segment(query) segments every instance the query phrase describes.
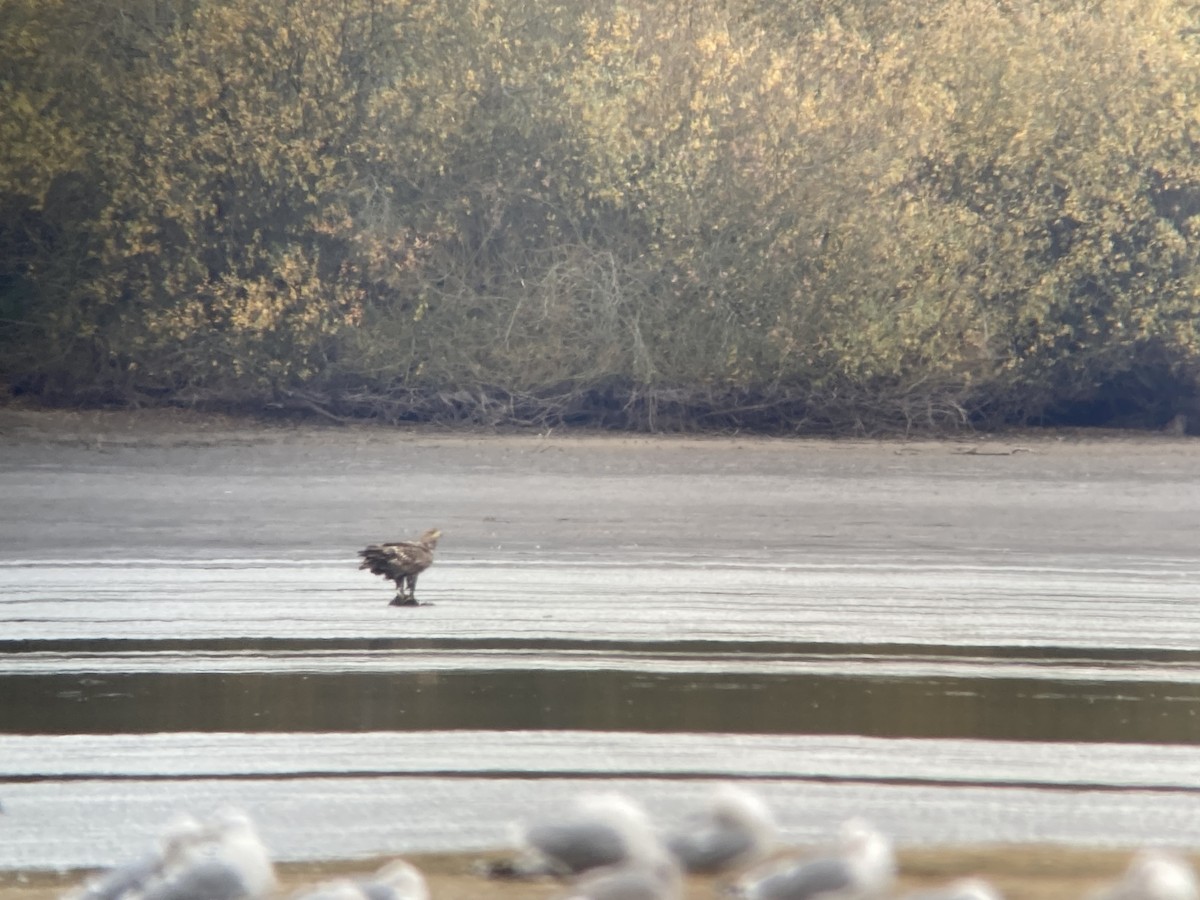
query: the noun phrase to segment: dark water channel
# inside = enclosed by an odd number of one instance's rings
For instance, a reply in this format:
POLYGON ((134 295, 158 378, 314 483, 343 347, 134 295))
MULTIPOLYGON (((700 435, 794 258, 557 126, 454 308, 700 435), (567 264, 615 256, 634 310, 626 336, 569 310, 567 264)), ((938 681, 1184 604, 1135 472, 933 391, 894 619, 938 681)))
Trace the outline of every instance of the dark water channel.
POLYGON ((181 654, 190 667, 217 671, 173 671, 158 651, 125 649, 112 656, 99 649, 123 642, 81 642, 71 654, 42 649, 37 641, 7 645, 10 673, 0 678, 0 719, 9 733, 46 734, 199 731, 273 732, 580 729, 599 731, 694 732, 765 734, 842 734, 884 737, 1200 744, 1200 683, 1185 676, 1200 670, 1200 655, 1177 651, 1128 657, 992 648, 987 656, 965 656, 959 648, 908 648, 887 654, 878 647, 792 647, 790 653, 764 653, 761 647, 710 648, 709 652, 654 652, 654 645, 606 645, 602 653, 591 650, 575 669, 560 664, 572 651, 542 648, 533 660, 515 646, 424 642, 417 650, 400 642, 341 642, 336 671, 314 671, 318 644, 305 653, 293 641, 285 653, 260 642, 250 665, 246 655, 192 641, 181 654), (1133 663, 1157 666, 1157 676, 1123 674, 1133 663), (437 647, 441 666, 423 669, 422 661, 437 647), (952 674, 966 659, 975 667, 969 675, 952 674), (274 660, 278 671, 227 671, 236 667, 269 668, 274 660), (921 674, 888 674, 908 663, 921 674), (43 672, 22 672, 21 660, 43 672))

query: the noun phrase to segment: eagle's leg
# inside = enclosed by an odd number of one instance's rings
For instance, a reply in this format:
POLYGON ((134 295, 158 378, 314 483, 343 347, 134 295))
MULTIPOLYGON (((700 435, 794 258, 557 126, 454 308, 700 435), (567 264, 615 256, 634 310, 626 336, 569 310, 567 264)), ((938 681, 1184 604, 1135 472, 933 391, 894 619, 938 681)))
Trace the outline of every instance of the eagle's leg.
POLYGON ((421 603, 415 599, 415 589, 418 573, 406 576, 408 587, 407 599, 404 605, 413 605, 417 606, 424 605, 433 605, 430 602, 421 603))
POLYGON ((415 600, 412 596, 410 591, 406 593, 405 587, 409 580, 409 576, 402 576, 396 581, 397 593, 389 605, 394 606, 398 606, 417 605, 415 600))
POLYGON ((419 605, 415 599, 415 576, 406 574, 400 576, 396 579, 397 593, 395 597, 389 605, 398 606, 412 606, 419 605))

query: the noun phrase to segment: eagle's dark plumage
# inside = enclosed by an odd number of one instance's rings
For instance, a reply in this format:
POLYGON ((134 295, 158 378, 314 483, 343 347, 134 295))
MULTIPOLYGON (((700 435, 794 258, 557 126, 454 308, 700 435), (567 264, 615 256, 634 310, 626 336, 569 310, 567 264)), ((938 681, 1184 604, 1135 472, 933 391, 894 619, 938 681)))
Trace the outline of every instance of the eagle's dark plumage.
POLYGON ((433 552, 441 535, 437 528, 428 530, 415 541, 394 542, 370 545, 357 553, 363 558, 359 568, 394 581, 397 587, 397 594, 390 605, 417 605, 415 598, 415 587, 418 575, 433 563, 433 552))

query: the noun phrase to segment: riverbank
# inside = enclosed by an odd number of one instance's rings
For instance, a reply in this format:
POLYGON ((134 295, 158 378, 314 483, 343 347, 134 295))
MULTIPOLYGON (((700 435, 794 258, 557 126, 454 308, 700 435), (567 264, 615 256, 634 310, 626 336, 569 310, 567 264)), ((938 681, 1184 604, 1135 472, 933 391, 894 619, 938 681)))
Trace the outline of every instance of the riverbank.
MULTIPOLYGON (((1007 900, 1065 900, 1084 897, 1121 873, 1132 854, 1127 850, 1013 846, 1009 847, 978 847, 908 848, 899 853, 900 874, 896 894, 932 888, 958 877, 981 876, 997 886, 1007 900)), ((484 879, 473 872, 481 854, 419 854, 406 857, 427 875, 433 900, 547 900, 564 894, 563 886, 551 881, 509 882, 484 879)), ((85 873, 21 873, 0 871, 0 900, 53 900, 81 881, 85 873)), ((288 895, 323 880, 369 873, 387 860, 381 859, 280 865, 280 896, 288 895)), ((689 878, 686 890, 686 900, 710 900, 720 884, 714 878, 689 878)), ((1187 857, 1194 866, 1200 866, 1200 852, 1187 857)))

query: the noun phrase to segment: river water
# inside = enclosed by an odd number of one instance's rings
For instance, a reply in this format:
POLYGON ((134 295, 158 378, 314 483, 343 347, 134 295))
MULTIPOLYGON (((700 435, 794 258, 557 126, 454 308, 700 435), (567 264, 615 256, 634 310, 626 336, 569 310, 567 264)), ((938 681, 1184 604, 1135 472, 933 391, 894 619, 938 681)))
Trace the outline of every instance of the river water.
POLYGON ((238 804, 255 816, 279 860, 504 847, 510 822, 554 809, 580 791, 617 787, 643 800, 661 822, 675 821, 717 779, 760 787, 793 841, 817 840, 848 815, 866 815, 903 843, 1200 844, 1200 453, 1188 442, 919 445, 406 437, 373 432, 17 437, 0 461, 0 827, 0 869, 96 866, 127 855, 175 813, 238 804), (355 569, 354 549, 369 541, 411 536, 436 523, 445 533, 436 566, 420 579, 421 608, 389 608, 390 586, 355 569))

